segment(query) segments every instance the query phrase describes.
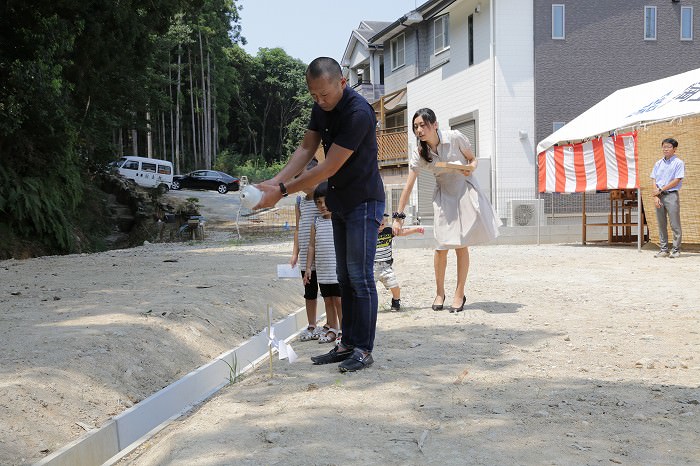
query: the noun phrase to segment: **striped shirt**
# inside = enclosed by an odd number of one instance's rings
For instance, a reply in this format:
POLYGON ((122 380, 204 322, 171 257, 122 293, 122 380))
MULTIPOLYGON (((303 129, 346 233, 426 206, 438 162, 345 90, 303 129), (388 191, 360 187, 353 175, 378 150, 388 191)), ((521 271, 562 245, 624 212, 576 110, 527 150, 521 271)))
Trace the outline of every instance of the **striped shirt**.
MULTIPOLYGON (((299 207, 300 215, 298 229, 298 238, 299 254, 298 263, 301 270, 305 270, 306 264, 308 247, 310 239, 310 235, 311 227, 316 219, 320 214, 313 199, 309 200, 301 196, 297 196, 297 206, 299 207)), ((311 270, 314 270, 314 264, 312 263, 311 270)))
POLYGON ((386 227, 380 231, 378 235, 378 239, 376 248, 375 262, 386 262, 391 265, 393 263, 392 248, 393 233, 391 227, 386 227))
POLYGON ((334 244, 332 220, 318 216, 315 222, 315 260, 317 279, 319 284, 333 284, 338 283, 336 268, 336 260, 334 244))

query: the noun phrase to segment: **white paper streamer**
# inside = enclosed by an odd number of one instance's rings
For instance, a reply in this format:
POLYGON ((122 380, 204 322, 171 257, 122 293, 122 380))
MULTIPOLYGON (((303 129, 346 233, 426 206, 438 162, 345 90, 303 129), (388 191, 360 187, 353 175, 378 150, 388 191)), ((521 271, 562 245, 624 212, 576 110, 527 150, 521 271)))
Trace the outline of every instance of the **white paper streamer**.
POLYGON ((272 346, 273 348, 277 349, 280 361, 287 358, 290 364, 295 362, 298 357, 290 344, 283 341, 284 340, 279 340, 274 337, 274 327, 271 327, 268 336, 268 345, 272 346))

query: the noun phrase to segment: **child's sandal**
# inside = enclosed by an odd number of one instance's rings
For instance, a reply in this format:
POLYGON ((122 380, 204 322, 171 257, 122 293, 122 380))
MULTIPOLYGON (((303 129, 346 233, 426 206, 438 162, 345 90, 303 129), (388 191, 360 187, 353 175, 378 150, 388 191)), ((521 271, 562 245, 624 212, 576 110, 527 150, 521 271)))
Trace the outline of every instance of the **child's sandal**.
POLYGON ((308 341, 319 338, 318 337, 317 335, 314 339, 314 331, 315 333, 318 327, 315 327, 309 326, 301 332, 299 336, 300 341, 308 341))
POLYGON ((312 339, 316 340, 327 333, 330 328, 327 324, 322 326, 318 326, 313 330, 312 335, 312 339))
POLYGON ((319 343, 334 343, 336 340, 338 334, 338 330, 333 328, 329 328, 327 332, 319 338, 319 343))

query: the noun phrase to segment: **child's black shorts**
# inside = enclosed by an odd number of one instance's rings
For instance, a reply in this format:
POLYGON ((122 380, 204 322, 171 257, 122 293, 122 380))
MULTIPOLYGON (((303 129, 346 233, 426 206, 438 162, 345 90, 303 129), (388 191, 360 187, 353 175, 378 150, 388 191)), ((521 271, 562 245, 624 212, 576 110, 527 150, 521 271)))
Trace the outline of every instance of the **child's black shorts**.
MULTIPOLYGON (((319 289, 320 287, 321 297, 339 297, 341 296, 339 283, 331 284, 318 284, 317 280, 316 271, 312 270, 310 277, 309 283, 304 285, 304 299, 311 300, 317 299, 319 289)), ((302 277, 305 271, 301 271, 302 277)))
POLYGON ((341 291, 340 286, 337 282, 333 284, 319 284, 321 295, 323 298, 330 297, 341 297, 341 291))
MULTIPOLYGON (((304 298, 308 300, 312 300, 317 299, 318 295, 318 284, 317 280, 316 271, 312 269, 311 273, 309 283, 304 285, 304 298)), ((303 278, 305 272, 302 269, 301 273, 303 278)))

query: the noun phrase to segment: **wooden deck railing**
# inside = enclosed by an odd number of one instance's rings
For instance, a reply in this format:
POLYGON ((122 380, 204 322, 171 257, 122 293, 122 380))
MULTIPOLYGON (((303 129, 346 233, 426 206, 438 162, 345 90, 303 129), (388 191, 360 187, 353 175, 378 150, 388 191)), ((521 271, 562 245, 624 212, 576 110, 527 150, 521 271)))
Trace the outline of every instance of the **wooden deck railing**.
MULTIPOLYGON (((384 130, 377 130, 378 158, 379 162, 392 163, 408 163, 408 148, 406 134, 406 126, 401 127, 391 128, 384 130)), ((324 159, 323 147, 320 145, 316 152, 315 156, 319 161, 324 159)))
POLYGON ((385 162, 404 162, 408 160, 408 149, 406 133, 407 128, 404 126, 402 127, 391 128, 377 131, 378 155, 378 160, 385 162))

